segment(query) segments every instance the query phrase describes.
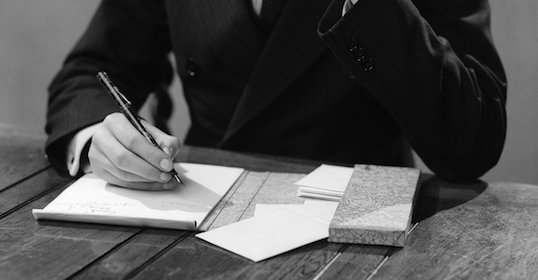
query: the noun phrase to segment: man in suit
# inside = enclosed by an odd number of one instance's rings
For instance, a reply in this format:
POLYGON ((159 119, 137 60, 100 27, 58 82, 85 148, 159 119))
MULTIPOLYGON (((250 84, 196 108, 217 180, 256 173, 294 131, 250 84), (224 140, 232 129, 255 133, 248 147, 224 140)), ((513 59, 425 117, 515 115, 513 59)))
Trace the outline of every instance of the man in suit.
POLYGON ((46 131, 49 135, 45 150, 54 166, 73 175, 81 170, 89 149, 89 169, 110 182, 131 188, 150 189, 170 188, 168 171, 172 168, 171 161, 180 149, 179 141, 149 125, 165 152, 155 149, 118 113, 113 101, 104 93, 94 75, 99 71, 107 71, 137 108, 172 75, 168 54, 172 52, 182 81, 192 123, 185 144, 342 163, 364 163, 407 166, 412 165, 411 146, 435 174, 450 180, 468 180, 477 178, 494 166, 500 157, 506 133, 506 78, 489 30, 489 6, 487 0, 288 0, 283 4, 278 0, 183 0, 103 0, 85 33, 67 58, 63 67, 50 86, 46 131), (266 6, 281 6, 277 12, 266 6))

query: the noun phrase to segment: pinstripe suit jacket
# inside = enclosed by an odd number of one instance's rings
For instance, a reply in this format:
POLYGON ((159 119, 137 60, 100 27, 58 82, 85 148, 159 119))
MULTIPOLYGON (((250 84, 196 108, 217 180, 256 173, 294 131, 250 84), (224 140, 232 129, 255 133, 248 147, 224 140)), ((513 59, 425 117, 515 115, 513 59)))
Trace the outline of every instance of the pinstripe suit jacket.
POLYGON ((100 121, 108 114, 116 110, 112 101, 103 93, 94 77, 98 70, 106 70, 139 107, 150 93, 173 74, 167 56, 173 51, 178 74, 182 79, 192 123, 186 139, 187 144, 343 163, 367 163, 391 165, 411 165, 410 146, 433 171, 447 179, 464 180, 478 177, 495 165, 502 151, 506 128, 505 109, 506 91, 505 74, 493 44, 489 28, 489 6, 486 0, 361 0, 342 18, 342 0, 289 0, 279 21, 270 34, 262 32, 245 0, 163 0, 103 0, 87 30, 69 55, 50 87, 46 130, 49 136, 45 149, 53 164, 62 171, 65 140, 81 128, 100 121))

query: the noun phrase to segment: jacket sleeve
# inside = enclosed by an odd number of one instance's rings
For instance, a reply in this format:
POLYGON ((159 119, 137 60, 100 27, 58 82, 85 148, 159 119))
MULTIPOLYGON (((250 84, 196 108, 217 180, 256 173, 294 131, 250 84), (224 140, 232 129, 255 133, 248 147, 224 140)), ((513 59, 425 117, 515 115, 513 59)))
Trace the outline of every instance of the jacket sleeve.
POLYGON ((318 32, 325 43, 365 89, 378 101, 397 122, 413 148, 431 170, 441 177, 451 180, 472 180, 482 175, 497 163, 503 148, 506 131, 506 77, 490 35, 490 12, 487 0, 361 0, 341 18, 341 0, 335 0, 320 21, 318 32))
POLYGON ((133 103, 138 110, 149 94, 163 82, 171 79, 172 71, 168 56, 170 45, 163 2, 151 0, 104 0, 100 4, 87 29, 66 59, 63 66, 50 85, 47 112, 46 131, 48 135, 45 150, 50 162, 62 173, 66 173, 66 152, 69 141, 77 131, 92 124, 102 121, 105 116, 117 110, 113 101, 102 89, 96 78, 97 71, 106 71, 116 83, 121 90, 133 103))

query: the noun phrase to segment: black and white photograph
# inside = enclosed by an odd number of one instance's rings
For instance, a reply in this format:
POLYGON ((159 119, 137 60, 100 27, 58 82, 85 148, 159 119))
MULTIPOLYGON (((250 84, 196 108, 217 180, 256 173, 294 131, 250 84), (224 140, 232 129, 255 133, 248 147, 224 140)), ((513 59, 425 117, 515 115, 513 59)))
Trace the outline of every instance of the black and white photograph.
POLYGON ((538 0, 50 0, 32 1, 0 0, 0 279, 486 279, 538 279, 538 0))

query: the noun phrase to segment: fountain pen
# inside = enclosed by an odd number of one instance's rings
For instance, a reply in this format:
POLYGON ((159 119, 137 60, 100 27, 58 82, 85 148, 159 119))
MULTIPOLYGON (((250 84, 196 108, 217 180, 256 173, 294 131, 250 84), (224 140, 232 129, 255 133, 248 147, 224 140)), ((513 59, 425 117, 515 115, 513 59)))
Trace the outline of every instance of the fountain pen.
MULTIPOLYGON (((121 111, 130 122, 149 142, 162 151, 161 147, 159 145, 140 120, 130 109, 131 103, 119 90, 112 82, 109 78, 106 72, 98 72, 97 78, 102 84, 106 90, 113 98, 115 100, 121 111)), ((169 172, 172 176, 178 183, 183 184, 176 171, 173 169, 169 172)))

